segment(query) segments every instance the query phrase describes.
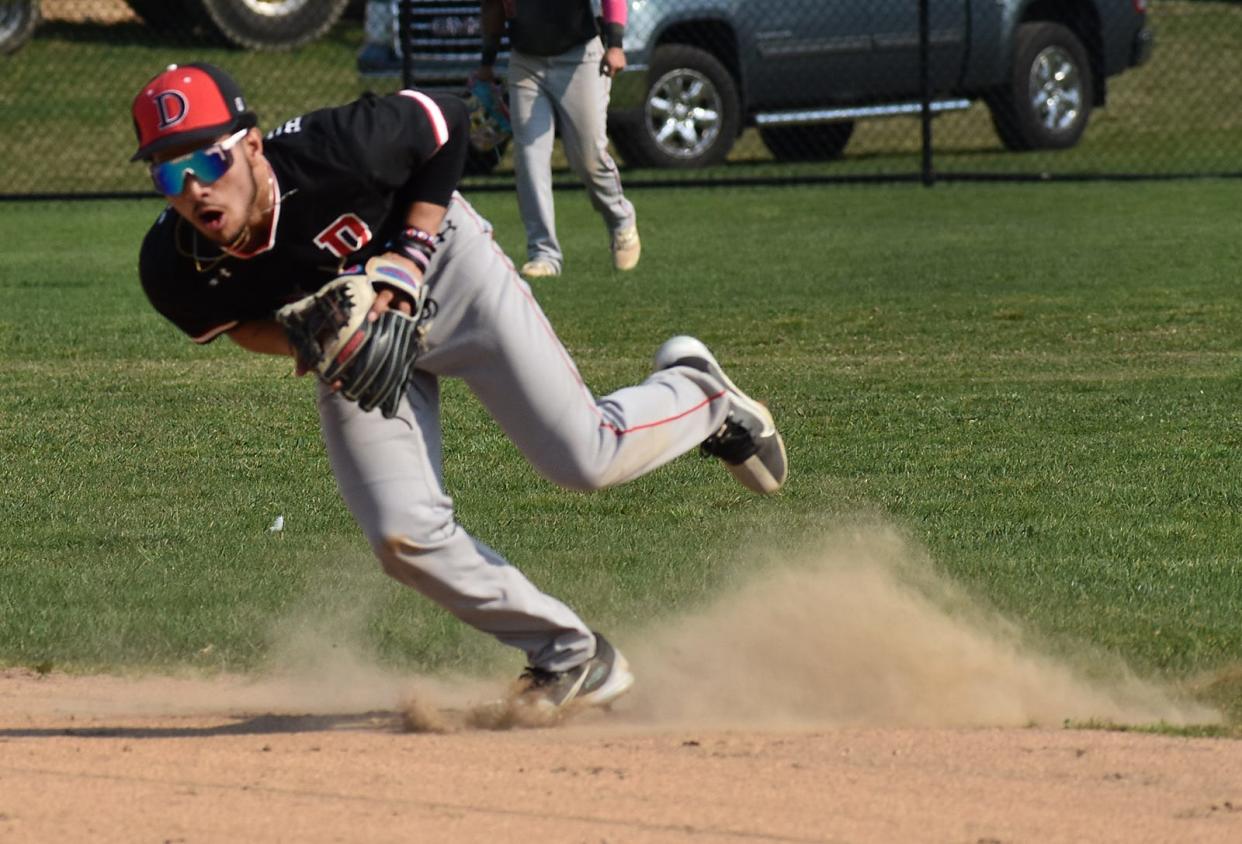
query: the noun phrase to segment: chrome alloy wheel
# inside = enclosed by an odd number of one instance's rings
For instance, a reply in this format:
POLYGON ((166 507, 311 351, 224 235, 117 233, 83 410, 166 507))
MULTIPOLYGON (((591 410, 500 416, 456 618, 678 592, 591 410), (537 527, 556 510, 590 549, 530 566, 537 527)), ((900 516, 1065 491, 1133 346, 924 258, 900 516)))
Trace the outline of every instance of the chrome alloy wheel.
POLYGON ((307 5, 310 0, 242 0, 243 5, 252 12, 258 15, 272 17, 286 17, 298 11, 307 5))
POLYGON ((648 130, 659 147, 671 157, 683 159, 696 159, 712 146, 720 132, 721 124, 722 103, 719 92, 707 76, 691 68, 675 68, 659 78, 652 87, 645 106, 645 116, 648 130))
POLYGON ((1085 94, 1080 70, 1070 54, 1059 46, 1049 46, 1039 53, 1032 64, 1029 79, 1029 91, 1032 113, 1040 124, 1047 130, 1053 132, 1062 132, 1071 128, 1080 117, 1085 94))

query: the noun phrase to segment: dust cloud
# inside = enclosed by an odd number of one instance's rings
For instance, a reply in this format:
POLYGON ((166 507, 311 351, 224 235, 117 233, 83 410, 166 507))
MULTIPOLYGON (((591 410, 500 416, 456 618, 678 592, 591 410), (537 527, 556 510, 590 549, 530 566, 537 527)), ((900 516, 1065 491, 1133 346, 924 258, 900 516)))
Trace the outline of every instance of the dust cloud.
POLYGON ((936 727, 1058 725, 1067 720, 1135 724, 1204 724, 1222 720, 1218 712, 1179 697, 1174 690, 1138 677, 1119 661, 1087 650, 1072 665, 1041 650, 1031 636, 979 604, 935 571, 930 558, 893 529, 872 528, 829 534, 793 561, 760 561, 752 578, 698 614, 626 636, 622 643, 638 679, 626 716, 639 722, 661 725, 764 726, 827 725, 936 727))
MULTIPOLYGON (((1059 725, 1065 721, 1173 725, 1220 723, 1221 715, 1156 680, 1138 677, 1120 661, 1085 646, 1071 658, 1059 655, 939 574, 927 554, 892 528, 872 526, 826 533, 799 553, 780 560, 748 560, 748 576, 698 611, 637 628, 610 631, 638 677, 635 688, 603 721, 650 728, 689 726, 762 729, 846 726, 891 727, 961 727, 1059 725)), ((406 731, 438 733, 551 726, 565 719, 516 708, 506 696, 514 677, 418 676, 383 665, 367 644, 366 624, 385 594, 383 577, 358 578, 349 584, 323 584, 272 624, 266 669, 246 675, 216 673, 176 677, 6 677, 27 687, 22 698, 48 712, 112 715, 377 715, 406 731)), ((599 723, 573 712, 568 721, 599 723)))

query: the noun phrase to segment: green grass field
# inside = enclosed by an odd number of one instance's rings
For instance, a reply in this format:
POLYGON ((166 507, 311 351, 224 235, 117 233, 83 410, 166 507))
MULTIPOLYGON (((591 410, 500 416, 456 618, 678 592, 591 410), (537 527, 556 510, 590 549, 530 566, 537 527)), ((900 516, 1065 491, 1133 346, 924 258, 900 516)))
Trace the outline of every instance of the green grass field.
MULTIPOLYGON (((1084 646, 1119 655, 1141 672, 1190 682, 1204 697, 1242 714, 1242 692, 1235 680, 1242 651, 1242 449, 1242 311, 1236 289, 1242 250, 1235 228, 1236 182, 1136 184, 641 191, 635 195, 644 234, 644 262, 633 275, 612 275, 602 228, 578 192, 557 196, 569 274, 535 290, 597 394, 640 380, 659 341, 678 331, 701 335, 745 388, 769 400, 788 441, 792 472, 787 491, 772 500, 750 497, 713 462, 690 455, 628 486, 588 496, 557 490, 534 474, 459 384, 445 390, 446 478, 462 524, 605 629, 631 628, 702 605, 742 572, 741 546, 766 545, 795 552, 826 530, 863 519, 894 525, 927 550, 941 573, 1067 653, 1084 646)), ((320 443, 309 382, 291 377, 286 362, 247 354, 226 341, 195 348, 148 307, 135 278, 136 248, 158 202, 0 203, 0 357, 0 440, 5 478, 0 513, 0 664, 91 670, 129 668, 254 670, 267 657, 280 625, 296 617, 335 619, 388 663, 428 670, 480 668, 510 656, 382 575, 336 493, 320 443), (287 521, 283 534, 265 531, 277 514, 287 521)), ((477 196, 509 254, 521 254, 521 231, 512 195, 477 196)))

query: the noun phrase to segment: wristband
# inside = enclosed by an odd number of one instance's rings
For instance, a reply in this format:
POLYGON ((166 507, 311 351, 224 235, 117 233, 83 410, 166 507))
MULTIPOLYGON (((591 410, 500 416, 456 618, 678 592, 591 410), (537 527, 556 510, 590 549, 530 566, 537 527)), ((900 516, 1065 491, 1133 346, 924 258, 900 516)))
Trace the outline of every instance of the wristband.
POLYGON ((624 24, 612 22, 606 22, 603 26, 603 40, 606 47, 610 48, 614 47, 621 48, 623 45, 623 37, 625 28, 624 24))
POLYGON ((387 243, 387 249, 412 261, 424 275, 436 250, 436 237, 427 231, 414 227, 406 227, 387 243))

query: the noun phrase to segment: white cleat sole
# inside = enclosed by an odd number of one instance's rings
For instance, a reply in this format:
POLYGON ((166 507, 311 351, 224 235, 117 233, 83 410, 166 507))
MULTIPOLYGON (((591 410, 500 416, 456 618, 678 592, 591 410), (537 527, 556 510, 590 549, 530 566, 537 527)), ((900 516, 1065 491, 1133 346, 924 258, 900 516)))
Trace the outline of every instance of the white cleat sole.
POLYGON ((616 651, 615 658, 608 680, 599 688, 589 694, 576 697, 571 701, 571 705, 581 705, 597 707, 605 707, 629 691, 635 683, 635 678, 625 657, 616 651))

